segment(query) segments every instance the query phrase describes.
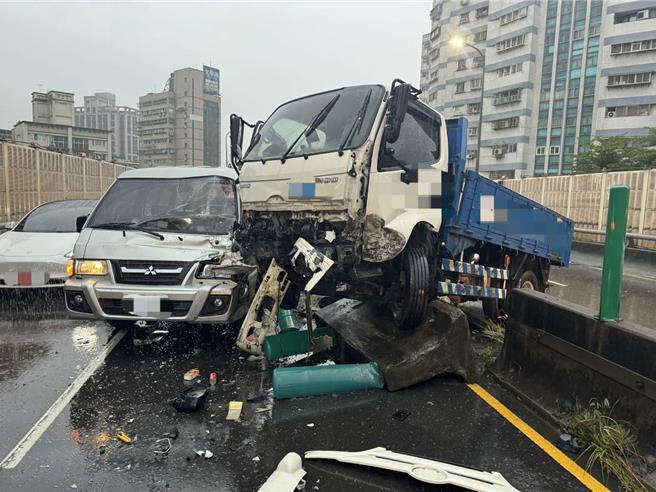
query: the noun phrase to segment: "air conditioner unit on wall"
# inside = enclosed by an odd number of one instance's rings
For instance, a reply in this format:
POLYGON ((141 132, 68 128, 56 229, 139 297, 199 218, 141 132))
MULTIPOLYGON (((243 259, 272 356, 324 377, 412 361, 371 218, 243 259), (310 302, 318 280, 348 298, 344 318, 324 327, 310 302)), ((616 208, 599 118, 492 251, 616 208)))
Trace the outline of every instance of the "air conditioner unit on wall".
POLYGON ((505 154, 505 152, 503 148, 499 147, 495 147, 494 149, 493 147, 493 155, 497 158, 502 158, 505 154))
POLYGON ((607 113, 607 117, 609 118, 613 118, 615 116, 615 112, 613 111, 608 111, 607 113))
POLYGON ((468 160, 472 160, 476 158, 476 152, 472 151, 471 151, 467 153, 467 158, 468 160))

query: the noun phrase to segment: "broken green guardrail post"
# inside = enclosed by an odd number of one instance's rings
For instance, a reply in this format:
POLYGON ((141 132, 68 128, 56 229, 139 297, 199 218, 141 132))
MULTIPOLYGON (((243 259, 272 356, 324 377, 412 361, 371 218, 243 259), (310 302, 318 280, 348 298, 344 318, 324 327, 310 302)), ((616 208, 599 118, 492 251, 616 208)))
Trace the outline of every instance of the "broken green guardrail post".
POLYGON ((383 385, 383 380, 376 363, 327 365, 279 368, 274 369, 273 380, 274 398, 280 399, 360 391, 371 389, 381 389, 383 385))
POLYGON ((626 186, 614 186, 610 188, 608 206, 607 223, 605 241, 599 313, 599 320, 604 321, 618 321, 620 310, 622 279, 628 212, 628 205, 630 189, 626 186))
POLYGON ((296 312, 292 309, 287 309, 279 308, 277 316, 278 323, 281 332, 286 332, 292 330, 299 330, 299 321, 296 312))

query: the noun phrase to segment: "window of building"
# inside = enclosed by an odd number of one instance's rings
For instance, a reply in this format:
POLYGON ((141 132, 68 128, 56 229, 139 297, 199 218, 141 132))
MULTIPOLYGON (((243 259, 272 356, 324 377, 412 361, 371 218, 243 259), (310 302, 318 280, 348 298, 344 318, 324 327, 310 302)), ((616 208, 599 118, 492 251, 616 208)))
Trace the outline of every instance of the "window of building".
POLYGON ((496 93, 493 102, 494 105, 503 105, 518 102, 521 100, 521 93, 522 89, 518 88, 519 89, 513 89, 496 93))
POLYGON ((465 91, 465 82, 460 82, 456 84, 455 94, 456 93, 464 93, 465 91))
POLYGON ((523 63, 517 63, 515 64, 514 64, 499 68, 497 71, 498 76, 501 77, 505 77, 522 71, 523 63))
POLYGON ((460 15, 459 25, 460 23, 460 25, 464 24, 469 23, 470 19, 469 18, 469 12, 468 12, 460 15))
POLYGON ((469 127, 468 130, 468 137, 474 137, 478 136, 478 127, 469 127))
POLYGON ((527 17, 528 11, 528 7, 522 7, 522 8, 512 11, 500 17, 499 20, 500 25, 505 25, 521 19, 527 17))
POLYGON ((429 97, 428 98, 429 102, 432 102, 436 100, 437 98, 437 91, 434 91, 429 93, 429 97))
POLYGON ((537 146, 536 149, 536 155, 544 155, 545 153, 545 146, 537 146))
POLYGON ((466 60, 467 59, 457 60, 457 71, 465 70, 467 69, 467 65, 466 60))
POLYGON ((629 106, 607 107, 606 110, 606 118, 622 117, 645 116, 649 116, 651 112, 652 105, 633 105, 629 106))
POLYGON ((646 73, 636 73, 620 75, 610 76, 608 78, 608 87, 622 87, 638 85, 649 85, 652 79, 652 75, 651 71, 646 73))
POLYGON ((488 16, 488 7, 486 6, 487 7, 482 7, 477 9, 476 12, 476 18, 479 19, 483 18, 488 16))
POLYGON ((644 20, 652 18, 656 18, 656 8, 648 8, 646 9, 637 10, 629 12, 616 13, 614 16, 614 23, 617 24, 630 22, 634 22, 644 20))
POLYGON ((475 90, 480 90, 482 87, 482 78, 477 78, 479 79, 474 79, 470 80, 470 90, 474 91, 475 90))
POLYGON ((467 110, 468 114, 479 114, 480 112, 480 103, 471 103, 473 104, 468 104, 467 110))
POLYGON ((479 56, 477 56, 473 58, 473 68, 479 68, 483 67, 484 62, 483 57, 479 56))
POLYGON ((560 153, 560 146, 556 146, 552 145, 551 147, 550 145, 550 154, 553 155, 559 155, 560 153))
POLYGON ((519 117, 515 116, 516 117, 505 118, 492 121, 492 126, 494 130, 498 130, 510 128, 514 128, 519 126, 519 117))
POLYGON ((652 40, 639 41, 626 43, 616 44, 611 45, 611 55, 618 55, 656 50, 656 39, 650 39, 652 40))
POLYGON ((381 147, 378 163, 379 171, 401 169, 399 162, 409 169, 417 169, 422 166, 435 163, 440 155, 440 128, 439 119, 431 112, 426 110, 418 103, 411 100, 408 104, 408 108, 402 123, 398 139, 393 143, 387 143, 381 147))
POLYGON ((517 143, 502 143, 492 147, 492 154, 497 157, 500 157, 508 153, 517 153, 517 143))
POLYGON ((522 35, 515 36, 495 44, 497 52, 501 52, 516 48, 522 46, 524 46, 525 42, 525 34, 520 34, 522 35))
POLYGON ((464 105, 458 105, 453 107, 453 115, 455 116, 459 116, 464 115, 465 107, 464 105))
POLYGON ((430 34, 430 38, 431 40, 435 40, 438 39, 441 34, 441 28, 442 27, 438 26, 432 30, 430 34))
POLYGON ((487 38, 487 30, 483 30, 474 34, 473 41, 474 39, 474 43, 484 42, 487 38))

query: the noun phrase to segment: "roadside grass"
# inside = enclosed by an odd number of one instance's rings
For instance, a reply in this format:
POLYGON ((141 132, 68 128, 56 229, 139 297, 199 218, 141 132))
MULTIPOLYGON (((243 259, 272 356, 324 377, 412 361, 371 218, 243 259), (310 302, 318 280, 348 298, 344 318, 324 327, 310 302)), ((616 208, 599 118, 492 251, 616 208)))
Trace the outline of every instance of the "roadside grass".
POLYGON ((496 342, 501 343, 503 342, 505 334, 505 328, 503 324, 495 322, 489 319, 485 319, 485 326, 481 334, 486 337, 496 342))
POLYGON ((615 476, 623 490, 641 492, 647 490, 640 480, 639 476, 634 469, 633 462, 640 458, 636 447, 637 441, 628 428, 624 424, 613 419, 610 415, 612 410, 607 399, 602 402, 592 400, 587 407, 582 406, 577 404, 573 417, 565 426, 566 431, 578 438, 584 452, 590 453, 586 467, 588 470, 596 464, 600 466, 602 473, 615 476))

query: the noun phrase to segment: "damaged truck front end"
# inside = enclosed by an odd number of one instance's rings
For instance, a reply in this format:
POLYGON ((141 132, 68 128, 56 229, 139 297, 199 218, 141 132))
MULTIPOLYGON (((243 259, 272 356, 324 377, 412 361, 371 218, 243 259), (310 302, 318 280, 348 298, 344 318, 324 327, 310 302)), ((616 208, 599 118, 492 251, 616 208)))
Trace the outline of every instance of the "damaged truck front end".
MULTIPOLYGON (((439 146, 440 134, 430 135, 437 143, 435 151, 424 160, 424 169, 406 164, 400 157, 409 150, 396 144, 413 89, 409 85, 396 80, 390 89, 375 85, 347 87, 290 101, 277 108, 266 122, 255 126, 250 145, 242 157, 240 150, 244 124, 234 114, 231 123, 233 165, 241 170, 240 180, 244 219, 237 236, 246 261, 257 263, 264 272, 273 258, 284 267, 292 266, 289 256, 297 239, 302 237, 335 263, 328 274, 313 292, 331 296, 386 299, 398 277, 399 258, 420 223, 427 231, 440 229, 440 212, 417 203, 407 203, 407 196, 417 196, 417 172, 435 172, 434 184, 440 182, 442 154, 439 146)), ((419 113, 430 111, 437 120, 442 117, 413 98, 411 102, 419 113)))

